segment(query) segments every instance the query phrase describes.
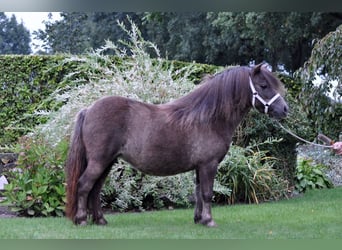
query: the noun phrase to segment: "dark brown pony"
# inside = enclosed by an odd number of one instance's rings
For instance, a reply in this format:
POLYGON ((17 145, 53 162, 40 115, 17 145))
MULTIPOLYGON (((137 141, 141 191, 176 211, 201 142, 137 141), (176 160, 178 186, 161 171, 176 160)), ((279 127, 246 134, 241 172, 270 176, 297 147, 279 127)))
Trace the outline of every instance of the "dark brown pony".
POLYGON ((67 183, 67 198, 66 215, 76 224, 87 225, 87 212, 91 213, 94 223, 102 225, 106 224, 101 208, 100 199, 100 191, 105 179, 114 163, 120 157, 142 172, 152 175, 163 176, 173 175, 192 170, 196 171, 196 203, 194 221, 209 226, 216 226, 211 214, 211 203, 213 192, 213 183, 218 165, 228 151, 234 131, 242 119, 253 106, 261 112, 267 113, 272 117, 279 119, 287 115, 288 106, 280 94, 283 94, 283 85, 275 76, 261 65, 252 68, 246 67, 235 67, 224 71, 214 76, 206 78, 201 85, 188 94, 174 101, 165 104, 157 105, 148 104, 126 98, 115 96, 105 97, 98 100, 91 106, 79 112, 75 127, 66 165, 67 183))

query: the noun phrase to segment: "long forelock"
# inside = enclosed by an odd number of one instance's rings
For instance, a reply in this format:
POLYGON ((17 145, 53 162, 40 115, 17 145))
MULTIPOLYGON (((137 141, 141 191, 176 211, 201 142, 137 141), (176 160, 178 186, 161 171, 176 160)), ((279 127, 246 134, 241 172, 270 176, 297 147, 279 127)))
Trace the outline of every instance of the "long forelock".
POLYGON ((261 71, 263 75, 266 79, 269 84, 271 85, 272 89, 278 93, 282 96, 284 96, 286 92, 286 90, 282 82, 276 77, 275 77, 273 73, 267 70, 263 69, 261 71))

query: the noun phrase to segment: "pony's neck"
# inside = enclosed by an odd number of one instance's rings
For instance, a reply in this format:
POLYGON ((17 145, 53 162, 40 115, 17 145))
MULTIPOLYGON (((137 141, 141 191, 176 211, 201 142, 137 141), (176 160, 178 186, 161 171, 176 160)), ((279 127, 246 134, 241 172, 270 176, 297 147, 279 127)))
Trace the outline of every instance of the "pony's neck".
POLYGON ((168 118, 171 123, 177 124, 181 127, 201 126, 206 127, 215 126, 236 128, 246 114, 247 114, 251 107, 251 95, 248 78, 249 72, 247 68, 237 68, 235 69, 228 70, 213 77, 205 79, 203 84, 188 94, 176 100, 162 106, 164 106, 168 112, 168 118))
POLYGON ((252 107, 252 105, 251 101, 252 95, 247 95, 248 98, 244 98, 247 96, 241 96, 240 102, 234 103, 230 108, 231 113, 226 112, 225 115, 224 119, 217 120, 217 124, 213 125, 221 128, 222 136, 223 136, 229 145, 231 141, 234 133, 234 132, 239 125, 250 111, 252 107))
POLYGON ((233 134, 235 130, 239 125, 251 109, 251 105, 247 106, 243 109, 239 109, 239 108, 234 109, 232 113, 227 117, 219 122, 220 124, 219 126, 223 127, 225 131, 232 131, 233 134))

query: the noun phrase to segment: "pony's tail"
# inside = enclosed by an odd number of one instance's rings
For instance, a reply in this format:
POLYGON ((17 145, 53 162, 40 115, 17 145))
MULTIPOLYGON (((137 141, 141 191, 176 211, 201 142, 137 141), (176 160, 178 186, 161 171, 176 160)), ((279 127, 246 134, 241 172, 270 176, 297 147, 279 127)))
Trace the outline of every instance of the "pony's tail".
POLYGON ((84 171, 87 165, 86 154, 85 148, 82 137, 82 127, 86 113, 86 109, 84 109, 79 112, 76 122, 73 135, 68 153, 65 170, 66 174, 66 206, 65 213, 67 217, 74 221, 77 210, 77 191, 78 181, 81 175, 84 171))

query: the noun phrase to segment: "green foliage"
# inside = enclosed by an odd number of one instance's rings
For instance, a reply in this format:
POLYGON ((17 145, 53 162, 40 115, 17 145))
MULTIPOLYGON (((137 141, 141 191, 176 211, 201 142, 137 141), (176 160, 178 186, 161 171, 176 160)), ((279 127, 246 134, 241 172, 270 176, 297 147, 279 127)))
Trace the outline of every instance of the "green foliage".
MULTIPOLYGON (((44 56, 19 56, 7 55, 0 57, 1 62, 0 67, 0 128, 0 146, 14 144, 19 137, 32 131, 36 125, 46 122, 46 116, 36 115, 41 113, 45 114, 58 109, 64 103, 51 97, 52 93, 57 93, 52 96, 63 93, 74 85, 79 85, 88 81, 95 71, 99 75, 104 72, 95 68, 96 61, 81 63, 76 57, 69 59, 67 55, 44 56)), ((217 66, 197 64, 189 74, 189 79, 194 82, 198 83, 205 74, 217 72, 217 66)), ((181 72, 184 68, 189 67, 189 63, 163 60, 158 62, 153 59, 151 64, 160 63, 159 67, 164 70, 171 69, 175 72, 181 72)), ((117 57, 113 56, 107 59, 107 63, 111 63, 120 64, 121 59, 117 57)), ((172 73, 171 77, 176 78, 177 74, 172 73)), ((94 60, 101 61, 100 56, 94 60)))
POLYGON ((323 170, 324 170, 325 166, 320 164, 314 165, 312 160, 310 159, 299 159, 298 164, 296 168, 296 181, 295 188, 300 192, 304 192, 310 189, 332 188, 333 186, 332 182, 330 181, 326 175, 323 170))
MULTIPOLYGON (((327 81, 332 80, 342 80, 341 65, 342 52, 340 48, 342 44, 342 24, 336 28, 336 30, 329 33, 321 39, 316 41, 310 57, 304 66, 304 76, 307 78, 312 78, 317 75, 315 74, 324 75, 325 80, 324 84, 327 85, 327 81)), ((341 91, 341 81, 339 81, 339 91, 341 91)), ((341 95, 342 94, 337 92, 336 95, 341 95)), ((325 86, 330 88, 333 86, 325 86)))
POLYGON ((4 12, 0 12, 0 54, 30 54, 31 51, 30 46, 30 32, 26 29, 22 23, 18 23, 14 14, 11 18, 7 18, 4 12))
MULTIPOLYGON (((237 146, 232 146, 229 152, 219 166, 217 177, 217 181, 223 186, 231 189, 231 195, 222 197, 222 196, 214 197, 222 202, 231 204, 243 202, 252 203, 257 203, 272 200, 278 200, 287 196, 288 188, 288 183, 273 167, 277 159, 267 156, 267 152, 259 150, 259 147, 263 144, 257 144, 246 148, 242 148, 237 146)), ((262 143, 271 146, 282 141, 280 140, 270 139, 262 143)))
POLYGON ((11 182, 5 186, 4 194, 6 198, 6 203, 10 203, 12 210, 17 212, 21 215, 30 216, 63 216, 64 212, 65 198, 65 192, 64 173, 63 169, 67 151, 67 143, 63 142, 53 148, 41 139, 34 139, 23 137, 18 151, 19 157, 17 162, 18 166, 6 174, 11 182))
POLYGON ((342 53, 340 49, 342 45, 342 25, 339 25, 335 31, 329 33, 324 37, 316 42, 310 58, 301 69, 297 72, 304 82, 303 90, 301 95, 301 99, 312 122, 312 126, 318 131, 336 139, 341 130, 342 114, 342 86, 341 81, 342 77, 341 62, 342 53), (314 82, 318 78, 319 85, 314 82))
POLYGON ((36 36, 44 42, 49 53, 66 52, 77 54, 83 53, 91 48, 97 48, 103 46, 105 40, 110 40, 116 43, 120 40, 126 40, 127 36, 117 24, 116 20, 128 23, 126 16, 135 22, 145 39, 151 41, 159 47, 161 56, 173 60, 192 61, 217 65, 246 65, 253 61, 257 62, 268 61, 273 67, 274 72, 281 65, 289 72, 293 72, 303 65, 309 56, 312 48, 311 40, 321 38, 342 23, 340 15, 335 13, 307 12, 303 13, 297 12, 203 12, 180 13, 168 12, 133 13, 99 12, 82 13, 78 12, 61 12, 62 19, 56 22, 46 22, 44 31, 37 32, 36 36))
POLYGON ((90 33, 90 27, 86 23, 88 15, 85 13, 77 13, 73 12, 68 14, 61 13, 62 20, 56 21, 54 26, 52 26, 53 20, 52 22, 49 20, 44 22, 45 26, 45 31, 42 30, 34 31, 34 35, 43 42, 43 48, 44 50, 40 53, 51 53, 52 51, 55 53, 61 52, 68 53, 75 53, 73 54, 83 53, 85 49, 89 48, 89 44, 88 39, 85 39, 85 35, 90 33), (66 36, 60 38, 61 34, 69 34, 66 36), (55 41, 55 43, 51 44, 48 39, 55 41))
POLYGON ((74 66, 69 63, 62 63, 64 56, 20 56, 8 55, 6 56, 0 56, 1 63, 0 66, 0 90, 0 145, 12 144, 16 142, 17 138, 31 131, 39 123, 46 121, 46 117, 41 117, 33 116, 34 113, 40 110, 45 110, 56 109, 56 103, 48 97, 55 90, 69 83, 62 81, 64 76, 74 69, 74 66))
POLYGON ((278 70, 278 66, 282 66, 289 72, 293 72, 301 66, 309 56, 312 48, 311 43, 313 39, 322 37, 341 23, 340 17, 327 13, 318 13, 308 12, 304 13, 292 12, 230 12, 188 13, 154 13, 146 13, 144 20, 144 27, 147 33, 146 37, 160 47, 161 54, 173 59, 188 61, 194 61, 219 65, 232 65, 236 64, 247 65, 252 61, 257 62, 267 61, 271 64, 274 71, 278 70))
POLYGON ((83 54, 91 48, 98 48, 104 45, 106 40, 110 40, 116 43, 120 40, 126 40, 127 37, 125 32, 119 27, 117 21, 129 23, 126 16, 129 16, 141 29, 141 23, 140 19, 142 14, 130 12, 131 13, 119 12, 60 12, 61 19, 57 21, 53 20, 49 20, 45 22, 45 29, 36 31, 33 34, 35 38, 42 41, 44 50, 40 53, 60 53, 83 54))

